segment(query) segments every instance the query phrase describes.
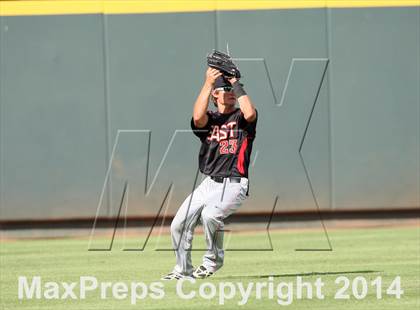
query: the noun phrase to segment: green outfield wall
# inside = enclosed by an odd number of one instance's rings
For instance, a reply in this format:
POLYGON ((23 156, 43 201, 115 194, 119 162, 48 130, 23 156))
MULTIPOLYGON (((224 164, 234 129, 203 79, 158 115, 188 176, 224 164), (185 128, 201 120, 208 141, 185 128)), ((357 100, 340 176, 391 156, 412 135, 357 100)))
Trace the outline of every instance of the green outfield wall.
POLYGON ((128 182, 126 213, 133 216, 155 215, 166 196, 165 213, 172 215, 200 177, 196 178, 199 142, 188 130, 194 101, 203 82, 206 54, 214 48, 229 50, 241 69, 246 90, 258 109, 259 117, 250 173, 250 197, 241 208, 241 212, 269 212, 275 207, 275 211, 313 210, 319 207, 325 209, 381 209, 416 208, 420 207, 420 6, 287 8, 244 10, 240 8, 191 12, 106 13, 98 12, 36 14, 13 12, 3 6, 0 16, 0 158, 1 219, 43 219, 103 216, 116 216, 124 186, 128 182), (144 189, 152 186, 147 196, 144 189))

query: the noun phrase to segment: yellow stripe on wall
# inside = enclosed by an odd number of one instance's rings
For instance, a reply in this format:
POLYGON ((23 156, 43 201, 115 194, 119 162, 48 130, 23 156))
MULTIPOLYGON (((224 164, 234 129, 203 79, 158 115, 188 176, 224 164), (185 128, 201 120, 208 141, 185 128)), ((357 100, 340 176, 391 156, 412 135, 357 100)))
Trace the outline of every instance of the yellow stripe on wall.
POLYGON ((273 0, 269 1, 247 0, 191 0, 187 1, 169 0, 164 1, 160 0, 66 0, 54 0, 10 1, 0 0, 0 16, 29 15, 50 15, 73 14, 96 14, 94 13, 115 14, 152 13, 187 12, 199 12, 219 10, 248 10, 281 9, 318 8, 343 8, 366 7, 393 7, 420 6, 420 0, 273 0))

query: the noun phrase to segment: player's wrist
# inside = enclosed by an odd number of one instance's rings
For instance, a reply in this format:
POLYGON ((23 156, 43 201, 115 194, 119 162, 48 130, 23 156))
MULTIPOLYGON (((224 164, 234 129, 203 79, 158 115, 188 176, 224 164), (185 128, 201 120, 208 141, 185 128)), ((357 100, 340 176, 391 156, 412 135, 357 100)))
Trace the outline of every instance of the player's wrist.
POLYGON ((236 80, 232 85, 233 89, 233 91, 237 99, 243 96, 247 95, 247 94, 243 88, 243 85, 238 81, 240 80, 236 80))
POLYGON ((207 79, 204 83, 203 87, 208 88, 212 89, 211 88, 213 87, 214 83, 214 82, 208 80, 207 79))

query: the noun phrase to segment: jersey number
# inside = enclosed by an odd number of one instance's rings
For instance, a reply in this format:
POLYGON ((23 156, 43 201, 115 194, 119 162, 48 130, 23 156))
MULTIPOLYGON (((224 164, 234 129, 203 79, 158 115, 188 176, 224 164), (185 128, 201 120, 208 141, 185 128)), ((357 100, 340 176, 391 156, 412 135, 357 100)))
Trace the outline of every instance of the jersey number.
POLYGON ((237 139, 233 139, 231 140, 224 140, 220 141, 219 146, 220 144, 219 152, 220 150, 220 154, 235 154, 237 149, 237 139))

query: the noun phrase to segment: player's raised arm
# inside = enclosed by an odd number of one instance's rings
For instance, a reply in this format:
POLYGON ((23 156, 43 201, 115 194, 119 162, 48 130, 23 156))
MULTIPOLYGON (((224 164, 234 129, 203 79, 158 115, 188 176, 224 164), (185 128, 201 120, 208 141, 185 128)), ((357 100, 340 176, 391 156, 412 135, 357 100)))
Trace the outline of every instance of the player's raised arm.
POLYGON ((256 112, 255 107, 250 98, 246 93, 242 86, 239 82, 239 80, 235 78, 233 78, 229 79, 229 81, 232 85, 234 93, 238 101, 241 110, 247 122, 253 122, 256 118, 256 112))
POLYGON ((215 81, 222 73, 216 69, 208 68, 206 72, 206 79, 202 88, 198 96, 194 105, 193 113, 193 117, 194 125, 199 128, 203 127, 207 124, 208 120, 207 111, 208 107, 209 97, 211 93, 213 85, 214 85, 215 81))

